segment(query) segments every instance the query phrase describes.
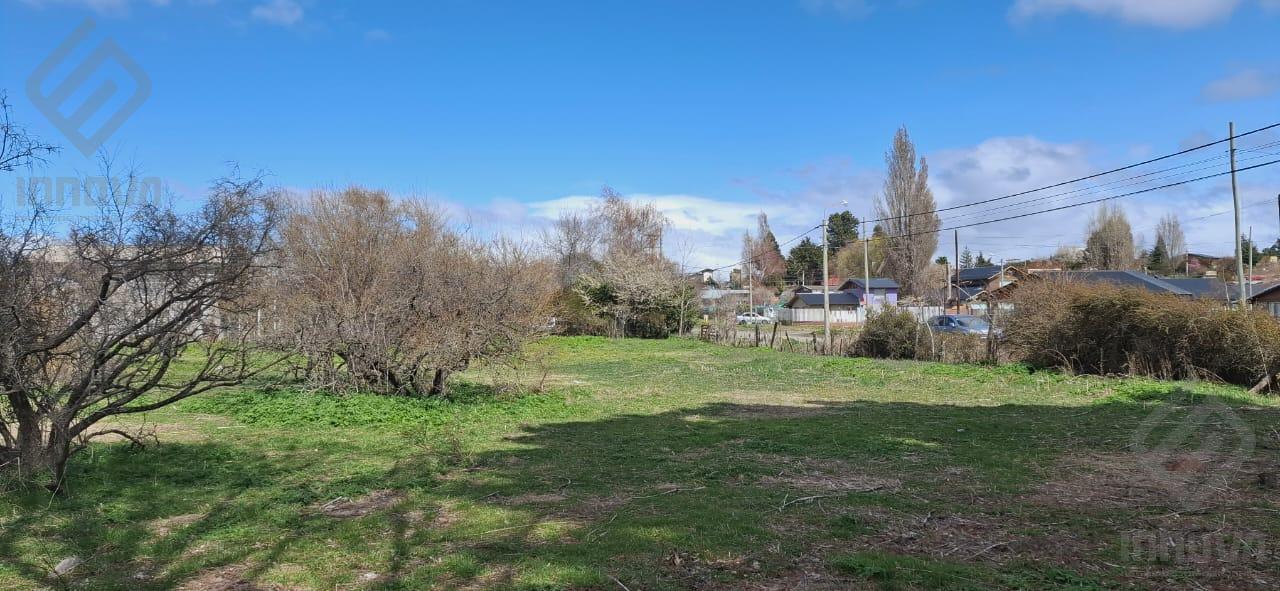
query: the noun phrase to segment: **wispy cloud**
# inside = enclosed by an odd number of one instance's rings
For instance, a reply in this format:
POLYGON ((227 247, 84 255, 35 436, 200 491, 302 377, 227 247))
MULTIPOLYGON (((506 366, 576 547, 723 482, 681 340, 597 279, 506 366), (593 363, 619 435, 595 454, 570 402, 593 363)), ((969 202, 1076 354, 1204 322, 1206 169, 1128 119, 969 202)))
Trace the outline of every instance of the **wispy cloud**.
POLYGON ((250 14, 253 20, 269 24, 284 26, 293 26, 302 20, 304 16, 304 8, 294 0, 269 0, 250 9, 250 14))
POLYGON ((1276 93, 1280 88, 1280 74, 1255 68, 1249 68, 1240 70, 1224 77, 1209 82, 1203 88, 1201 94, 1204 99, 1215 102, 1246 100, 1266 97, 1276 93))
POLYGON ((1070 12, 1080 12, 1099 17, 1115 18, 1128 23, 1174 29, 1189 29, 1203 26, 1226 19, 1242 4, 1242 0, 1017 0, 1010 10, 1010 17, 1017 22, 1038 18, 1051 17, 1070 12))

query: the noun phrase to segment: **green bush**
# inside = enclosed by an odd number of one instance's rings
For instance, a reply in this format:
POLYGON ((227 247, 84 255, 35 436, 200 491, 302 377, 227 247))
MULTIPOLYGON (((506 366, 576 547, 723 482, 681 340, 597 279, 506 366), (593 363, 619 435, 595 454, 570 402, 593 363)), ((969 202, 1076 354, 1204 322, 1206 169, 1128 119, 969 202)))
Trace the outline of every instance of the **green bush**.
POLYGON ((929 337, 928 330, 911 312, 892 307, 883 307, 876 311, 871 311, 850 352, 854 356, 894 359, 916 359, 920 354, 929 350, 929 337))
POLYGON ((1034 367, 1055 367, 1081 373, 1139 375, 1160 378, 1208 378, 1248 386, 1280 369, 1280 323, 1263 313, 1229 309, 1219 302, 1154 293, 1137 288, 1046 279, 1020 286, 1015 295, 1013 311, 1004 319, 1005 333, 1012 354, 1034 367))

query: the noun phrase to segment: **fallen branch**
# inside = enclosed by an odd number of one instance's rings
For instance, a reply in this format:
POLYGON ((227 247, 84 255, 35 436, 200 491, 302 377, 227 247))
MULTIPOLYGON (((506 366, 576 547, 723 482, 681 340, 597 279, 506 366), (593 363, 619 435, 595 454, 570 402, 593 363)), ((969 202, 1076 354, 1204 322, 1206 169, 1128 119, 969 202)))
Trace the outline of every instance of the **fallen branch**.
POLYGON ((803 502, 807 502, 819 499, 832 497, 837 495, 812 495, 810 496, 802 497, 788 501, 784 496, 784 501, 778 510, 780 512, 792 505, 803 502))
POLYGON ((679 492, 685 492, 701 490, 707 488, 704 486, 698 486, 700 487, 684 488, 673 488, 659 493, 647 495, 628 497, 632 500, 662 496, 679 492))

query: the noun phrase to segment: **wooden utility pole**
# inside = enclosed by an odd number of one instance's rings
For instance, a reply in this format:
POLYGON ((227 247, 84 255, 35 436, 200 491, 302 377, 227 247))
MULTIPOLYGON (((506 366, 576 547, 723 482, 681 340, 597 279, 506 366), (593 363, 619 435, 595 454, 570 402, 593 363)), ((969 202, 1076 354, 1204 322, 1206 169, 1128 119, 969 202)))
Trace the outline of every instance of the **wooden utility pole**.
POLYGON ((958 238, 958 230, 953 230, 954 252, 955 262, 954 260, 955 274, 954 281, 957 290, 956 299, 957 304, 955 312, 960 313, 958 286, 960 267, 959 247, 958 238))
POLYGON ((828 219, 824 210, 824 217, 821 225, 823 236, 822 242, 823 258, 823 274, 822 278, 823 290, 823 320, 824 342, 824 354, 829 351, 831 342, 830 327, 829 279, 828 260, 828 219))
POLYGON ((1242 310, 1247 309, 1248 305, 1245 282, 1242 246, 1241 210, 1236 177, 1236 151, 1234 139, 1234 123, 1229 121, 1229 149, 1231 182, 1233 199, 1235 244, 1239 305, 1242 310))
POLYGON ((869 305, 871 301, 869 262, 869 236, 866 232, 866 223, 864 220, 863 225, 864 253, 864 283, 863 287, 864 295, 864 311, 864 323, 866 318, 865 316, 869 311, 869 305))
POLYGON ((1250 299, 1252 296, 1252 277, 1254 273, 1254 260, 1253 253, 1256 249, 1253 238, 1252 231, 1252 226, 1249 226, 1248 231, 1249 252, 1248 271, 1248 277, 1249 283, 1247 287, 1247 294, 1250 299))

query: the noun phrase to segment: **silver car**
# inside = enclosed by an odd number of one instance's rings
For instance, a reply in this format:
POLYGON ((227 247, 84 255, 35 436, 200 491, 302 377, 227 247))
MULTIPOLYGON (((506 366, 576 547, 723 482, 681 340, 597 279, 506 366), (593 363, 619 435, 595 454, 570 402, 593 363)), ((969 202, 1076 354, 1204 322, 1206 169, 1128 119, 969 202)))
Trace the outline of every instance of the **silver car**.
POLYGON ((935 333, 972 335, 985 337, 989 335, 1001 337, 1001 331, 994 327, 984 318, 978 316, 954 314, 956 315, 941 315, 930 318, 926 324, 935 333))

